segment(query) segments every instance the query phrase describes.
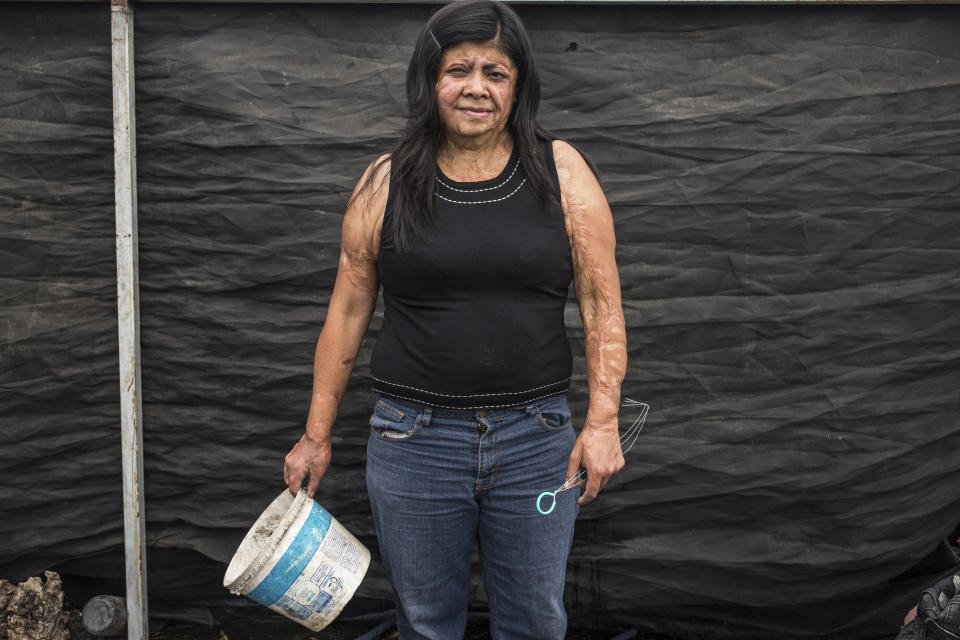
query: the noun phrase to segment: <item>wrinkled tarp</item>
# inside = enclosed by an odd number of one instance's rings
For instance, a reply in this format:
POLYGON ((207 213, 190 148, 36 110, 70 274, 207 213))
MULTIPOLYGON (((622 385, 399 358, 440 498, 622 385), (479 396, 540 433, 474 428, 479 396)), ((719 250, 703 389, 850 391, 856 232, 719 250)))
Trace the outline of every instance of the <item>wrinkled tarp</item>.
POLYGON ((120 483, 115 234, 113 218, 112 103, 109 14, 104 8, 49 5, 5 5, 0 8, 0 332, 0 551, 1 577, 19 580, 28 574, 39 575, 56 560, 97 553, 122 542, 120 483))
MULTIPOLYGON (((531 32, 543 83, 542 122, 580 146, 597 163, 615 218, 631 361, 623 394, 653 406, 641 439, 599 501, 582 510, 569 566, 567 597, 573 618, 692 636, 727 638, 890 637, 929 577, 915 567, 960 519, 959 490, 960 208, 960 6, 575 7, 518 6, 531 32)), ((387 148, 404 117, 403 75, 415 35, 433 8, 424 6, 136 5, 136 61, 141 301, 146 487, 152 597, 185 604, 219 599, 223 566, 258 513, 282 488, 282 457, 299 435, 308 405, 314 343, 332 290, 344 203, 365 165, 387 148)), ((0 268, 6 336, 0 355, 0 469, 0 575, 25 575, 55 564, 64 574, 122 576, 113 242, 109 30, 106 6, 0 5, 0 268)), ((364 490, 363 465, 370 401, 367 361, 381 320, 379 310, 364 343, 334 434, 334 459, 317 499, 375 552, 376 544, 364 490)), ((391 594, 376 562, 354 601, 383 603, 391 594)), ((585 365, 580 357, 570 400, 578 417, 585 413, 585 365)), ((574 303, 566 310, 571 339, 582 352, 582 329, 574 303)), ((947 553, 925 569, 934 574, 956 559, 947 553)))

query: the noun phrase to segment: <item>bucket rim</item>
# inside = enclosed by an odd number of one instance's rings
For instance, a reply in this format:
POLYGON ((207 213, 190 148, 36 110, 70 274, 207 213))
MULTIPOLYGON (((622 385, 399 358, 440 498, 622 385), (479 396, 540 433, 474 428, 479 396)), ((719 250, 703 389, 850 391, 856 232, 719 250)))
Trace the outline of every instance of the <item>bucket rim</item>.
MULTIPOLYGON (((301 488, 288 507, 274 529, 269 538, 263 543, 254 559, 240 574, 236 579, 229 584, 224 585, 233 595, 247 595, 246 587, 251 580, 258 575, 263 567, 274 555, 291 526, 301 513, 305 505, 312 500, 305 489, 301 488)), ((271 507, 289 491, 285 489, 271 503, 264 512, 269 511, 271 507)))

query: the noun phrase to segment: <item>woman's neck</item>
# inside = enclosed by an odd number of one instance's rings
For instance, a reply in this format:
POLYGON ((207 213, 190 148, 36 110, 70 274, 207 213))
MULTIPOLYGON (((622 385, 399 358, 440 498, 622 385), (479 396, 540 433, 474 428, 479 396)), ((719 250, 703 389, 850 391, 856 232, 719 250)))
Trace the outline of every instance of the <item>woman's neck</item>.
POLYGON ((436 161, 442 172, 450 178, 459 182, 470 182, 486 180, 498 176, 506 165, 513 150, 513 139, 509 132, 505 131, 495 138, 480 140, 467 139, 461 140, 447 136, 437 153, 436 161))

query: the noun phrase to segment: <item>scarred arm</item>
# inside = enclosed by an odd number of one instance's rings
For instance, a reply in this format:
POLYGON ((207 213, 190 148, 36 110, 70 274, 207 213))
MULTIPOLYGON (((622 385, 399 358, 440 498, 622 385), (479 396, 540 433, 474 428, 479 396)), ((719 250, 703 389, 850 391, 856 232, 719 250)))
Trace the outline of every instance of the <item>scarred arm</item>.
POLYGON ((390 163, 386 162, 376 168, 377 175, 368 182, 367 177, 378 163, 372 163, 358 183, 344 216, 338 272, 325 321, 316 345, 312 397, 304 433, 284 459, 284 481, 292 493, 296 493, 308 477, 307 491, 312 496, 331 461, 330 433, 363 337, 374 311, 379 288, 377 265, 383 216, 387 194, 390 163))
POLYGON ((561 201, 571 248, 574 271, 574 284, 584 328, 589 400, 586 420, 569 459, 567 478, 572 478, 582 466, 587 472, 587 484, 579 502, 584 505, 594 499, 607 483, 611 476, 623 467, 624 461, 619 438, 618 412, 620 400, 620 387, 626 371, 626 334, 621 302, 620 284, 615 257, 615 237, 612 215, 600 185, 584 159, 572 146, 562 141, 554 141, 553 146, 561 190, 561 201))

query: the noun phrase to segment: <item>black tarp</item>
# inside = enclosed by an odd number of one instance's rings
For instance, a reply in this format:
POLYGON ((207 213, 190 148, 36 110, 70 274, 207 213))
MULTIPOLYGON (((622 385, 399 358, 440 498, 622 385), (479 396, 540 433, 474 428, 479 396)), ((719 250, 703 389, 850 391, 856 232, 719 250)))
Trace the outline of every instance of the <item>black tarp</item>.
MULTIPOLYGON (((960 518, 960 369, 958 365, 960 278, 960 6, 610 6, 518 6, 532 36, 544 86, 543 124, 580 145, 596 161, 614 212, 631 358, 624 394, 652 405, 650 418, 625 467, 597 502, 582 511, 569 567, 568 602, 573 619, 593 624, 631 624, 665 633, 716 638, 889 638, 923 585, 957 558, 935 550, 960 518)), ((415 34, 433 8, 419 5, 135 5, 142 347, 150 594, 157 603, 206 604, 221 598, 222 566, 260 510, 282 489, 281 459, 301 430, 308 403, 313 347, 333 285, 343 204, 364 166, 387 146, 404 119, 403 76, 415 34)), ((53 566, 74 578, 120 578, 122 571, 113 240, 109 18, 106 5, 4 4, 0 6, 0 262, 4 338, 0 352, 0 577, 17 577, 53 566)), ((334 461, 317 499, 375 551, 362 477, 368 406, 367 361, 379 324, 374 318, 335 431, 334 461)), ((376 562, 353 606, 386 606, 389 590, 376 562)), ((584 414, 586 385, 581 357, 571 398, 577 415, 584 414)), ((582 350, 582 330, 573 304, 566 313, 577 352, 582 350)))
POLYGON ((119 425, 115 259, 113 219, 112 102, 109 15, 102 6, 0 5, 0 332, 0 561, 3 579, 35 573, 61 559, 99 553, 122 542, 122 515, 120 502, 119 425))

